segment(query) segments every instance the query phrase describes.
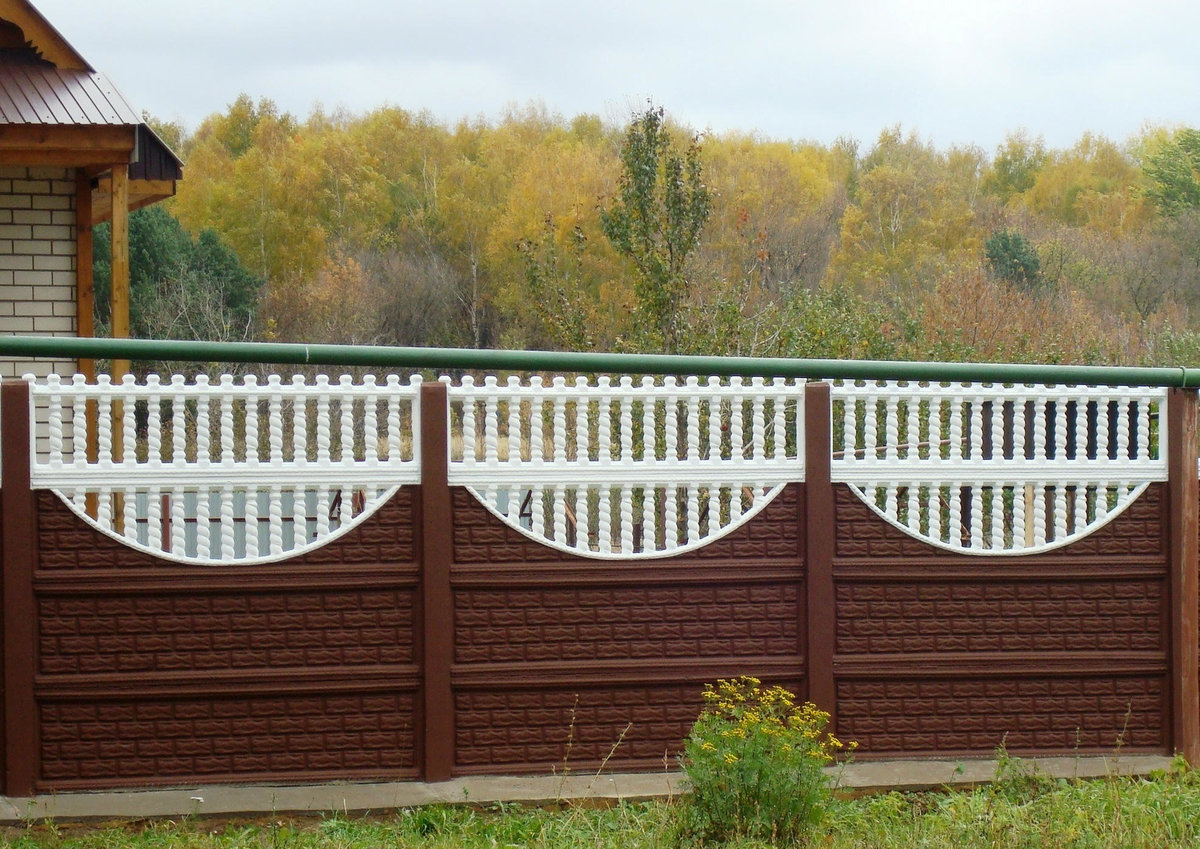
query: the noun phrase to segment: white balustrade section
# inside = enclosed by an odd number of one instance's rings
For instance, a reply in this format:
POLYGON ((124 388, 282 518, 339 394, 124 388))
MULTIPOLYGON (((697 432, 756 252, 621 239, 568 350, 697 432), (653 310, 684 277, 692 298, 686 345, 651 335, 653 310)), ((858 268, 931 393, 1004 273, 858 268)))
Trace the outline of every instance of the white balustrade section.
POLYGON ((369 374, 356 384, 348 375, 335 382, 320 374, 310 383, 299 375, 286 382, 274 374, 261 383, 252 375, 238 381, 227 374, 214 383, 201 374, 191 384, 178 374, 166 382, 151 374, 142 385, 129 375, 116 385, 104 374, 92 385, 80 374, 67 382, 55 375, 31 381, 35 422, 48 432, 48 451, 37 451, 31 473, 33 487, 55 489, 77 512, 107 532, 160 555, 188 563, 269 560, 292 555, 348 529, 380 506, 399 485, 419 483, 418 376, 405 381, 393 375, 379 382, 369 374))
POLYGON ((762 509, 788 482, 803 481, 803 383, 781 379, 653 378, 551 378, 485 378, 481 384, 469 376, 448 388, 452 423, 449 482, 467 487, 509 525, 542 542, 564 551, 604 559, 661 557, 698 547, 730 532, 762 509))
POLYGON ((1147 388, 914 383, 893 381, 835 382, 832 390, 834 455, 831 472, 834 481, 847 483, 870 507, 899 528, 942 547, 969 553, 1032 553, 1057 547, 1086 535, 1115 517, 1152 482, 1166 480, 1165 389, 1147 388))

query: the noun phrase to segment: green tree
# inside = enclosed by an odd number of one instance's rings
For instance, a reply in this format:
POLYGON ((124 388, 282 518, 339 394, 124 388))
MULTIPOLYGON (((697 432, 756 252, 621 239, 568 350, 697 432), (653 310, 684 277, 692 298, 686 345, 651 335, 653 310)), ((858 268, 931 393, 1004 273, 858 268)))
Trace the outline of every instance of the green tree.
POLYGON ((1042 281, 1039 259, 1035 247, 1021 233, 1003 228, 993 233, 985 243, 985 255, 989 269, 994 276, 1026 291, 1036 291, 1041 285, 1042 281))
MULTIPOLYGON (((256 314, 262 281, 244 268, 233 253, 212 230, 202 230, 195 241, 163 206, 150 206, 130 215, 130 314, 132 335, 144 338, 212 339, 217 341, 249 339, 256 314)), ((111 258, 107 224, 96 229, 94 244, 94 279, 97 321, 102 327, 109 322, 111 282, 111 258)))
POLYGON ((1142 170, 1149 181, 1143 192, 1163 214, 1174 217, 1185 211, 1200 209, 1200 130, 1183 128, 1147 156, 1142 170))
POLYGON ((682 153, 670 135, 662 108, 649 107, 634 119, 627 131, 620 153, 622 168, 616 199, 601 214, 602 230, 618 252, 632 261, 635 269, 635 332, 641 347, 671 352, 678 349, 683 328, 682 310, 690 287, 685 266, 711 210, 712 196, 703 179, 699 142, 695 137, 682 153))

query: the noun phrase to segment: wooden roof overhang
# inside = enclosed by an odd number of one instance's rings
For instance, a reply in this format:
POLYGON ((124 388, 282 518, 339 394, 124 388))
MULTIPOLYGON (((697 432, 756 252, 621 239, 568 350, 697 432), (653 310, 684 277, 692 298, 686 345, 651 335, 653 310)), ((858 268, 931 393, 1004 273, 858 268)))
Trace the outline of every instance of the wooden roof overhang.
POLYGON ((111 176, 114 166, 128 166, 128 209, 133 210, 172 196, 183 171, 180 160, 153 132, 107 76, 94 70, 27 0, 0 0, 0 165, 72 167, 92 179, 92 224, 105 220, 111 215, 111 176))

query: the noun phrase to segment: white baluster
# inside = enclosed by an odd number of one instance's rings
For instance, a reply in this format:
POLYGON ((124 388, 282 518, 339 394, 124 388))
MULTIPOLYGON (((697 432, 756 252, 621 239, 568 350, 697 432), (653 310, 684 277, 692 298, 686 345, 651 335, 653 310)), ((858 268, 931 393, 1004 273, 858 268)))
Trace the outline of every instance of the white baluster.
MULTIPOLYGON (((82 469, 87 465, 89 459, 87 450, 89 433, 88 428, 86 387, 86 378, 81 374, 76 374, 73 379, 73 386, 74 392, 72 410, 72 458, 74 467, 82 469)), ((77 492, 77 496, 82 497, 82 492, 77 492)))
POLYGON ((401 422, 401 407, 406 406, 411 402, 400 397, 401 384, 399 376, 394 374, 388 374, 386 385, 386 423, 387 435, 386 440, 388 464, 395 465, 405 461, 405 453, 403 447, 403 430, 401 422))
POLYGON ((710 536, 715 534, 719 531, 721 524, 720 484, 715 482, 711 482, 708 488, 708 510, 707 508, 708 519, 706 533, 710 536))
POLYGON ((686 542, 691 545, 700 539, 700 526, 699 517, 700 511, 698 486, 689 483, 685 488, 687 502, 686 506, 687 512, 687 535, 686 542))
POLYGON ((589 419, 589 411, 590 403, 587 393, 588 389, 587 378, 583 376, 577 376, 575 390, 576 403, 575 430, 575 439, 576 461, 580 463, 587 463, 590 458, 589 419))
MULTIPOLYGON (((898 457, 899 428, 898 423, 898 399, 896 394, 898 390, 898 384, 894 381, 889 381, 885 383, 886 390, 885 403, 886 429, 884 458, 888 461, 895 461, 898 457)), ((894 491, 889 493, 889 498, 894 498, 894 491)), ((895 515, 889 511, 889 515, 895 515)))
POLYGON ((1107 397, 1102 396, 1096 399, 1096 416, 1097 420, 1096 431, 1096 460, 1103 462, 1109 459, 1109 406, 1107 397))
POLYGON ((960 461, 964 459, 963 425, 963 418, 965 414, 964 405, 964 396, 955 393, 950 400, 949 409, 949 434, 948 459, 952 461, 960 461))
POLYGON ((219 412, 219 429, 221 456, 221 462, 223 466, 231 466, 235 463, 234 448, 233 407, 233 378, 230 374, 221 375, 220 383, 219 412))
POLYGON ((320 374, 316 378, 316 386, 318 390, 316 409, 316 463, 322 467, 328 467, 331 463, 331 420, 329 383, 327 375, 320 374))
POLYGON ((786 418, 786 383, 785 378, 773 378, 773 387, 775 391, 773 426, 775 436, 773 460, 780 461, 787 459, 786 418))
POLYGON ((1034 486, 1034 546, 1044 545, 1047 541, 1047 502, 1051 496, 1046 492, 1046 481, 1035 481, 1034 486))
POLYGON ((258 489, 252 486, 247 488, 244 494, 244 510, 243 523, 245 543, 244 557, 257 557, 261 554, 259 530, 258 489))
MULTIPOLYGON (((610 391, 611 381, 608 375, 602 375, 597 379, 598 395, 598 411, 597 440, 598 462, 602 465, 609 465, 613 458, 613 450, 611 416, 612 395, 610 391)), ((602 497, 607 500, 609 496, 605 488, 602 492, 602 497)))
MULTIPOLYGON (((762 377, 754 377, 752 381, 753 396, 751 417, 752 441, 751 461, 757 462, 765 458, 765 386, 762 377)), ((853 429, 848 438, 847 446, 852 446, 853 436, 853 429)), ((852 409, 854 400, 847 400, 847 409, 852 409)), ((848 447, 847 459, 852 459, 852 448, 848 447)))
POLYGON ((730 377, 730 387, 734 393, 730 399, 729 444, 729 459, 735 462, 742 462, 744 458, 743 431, 746 412, 745 407, 745 399, 741 391, 743 384, 742 378, 738 376, 730 377))
MULTIPOLYGON (((686 411, 687 460, 689 464, 696 464, 699 459, 699 407, 698 380, 696 376, 688 376, 686 383, 687 388, 686 411)), ((693 501, 689 496, 689 502, 693 501)), ((692 537, 690 541, 696 538, 692 537)))
POLYGON ((664 457, 667 462, 674 462, 678 460, 679 400, 675 390, 677 384, 675 376, 667 376, 664 380, 664 388, 666 392, 666 400, 664 408, 664 457))
POLYGON ((975 464, 979 464, 983 457, 983 408, 984 396, 978 394, 972 399, 970 417, 970 459, 975 464))
POLYGON ((588 550, 590 546, 590 516, 588 508, 588 491, 586 485, 578 484, 575 489, 574 510, 575 514, 576 546, 578 550, 588 550))
MULTIPOLYGON (((354 427, 354 398, 351 393, 352 379, 350 375, 341 375, 339 383, 343 393, 339 402, 340 446, 341 450, 340 461, 343 466, 352 466, 355 462, 354 427)), ((342 511, 343 521, 349 521, 351 505, 346 502, 351 499, 350 494, 352 488, 343 487, 342 511)))
POLYGON ((198 490, 196 496, 197 504, 196 519, 197 541, 197 557, 201 559, 210 559, 212 551, 212 544, 213 524, 211 520, 210 490, 202 488, 198 490))
POLYGON ((720 395, 720 378, 711 375, 708 380, 708 423, 707 450, 701 454, 714 463, 722 459, 722 436, 723 410, 720 395))
POLYGON ((1150 413, 1151 401, 1147 398, 1140 398, 1137 403, 1137 450, 1136 459, 1147 463, 1151 458, 1149 447, 1150 443, 1150 413))
MULTIPOLYGON (((983 490, 979 484, 975 484, 970 487, 970 549, 981 550, 983 546, 983 500, 982 496, 983 490)), ((975 405, 975 410, 978 410, 978 405, 975 405)))
POLYGON ((461 380, 461 385, 465 391, 463 396, 462 417, 463 439, 463 463, 467 466, 475 465, 477 458, 477 443, 475 409, 476 397, 472 390, 474 386, 474 378, 470 375, 464 375, 461 380))
POLYGON ((276 469, 280 468, 283 462, 283 452, 284 444, 283 431, 282 408, 281 379, 276 373, 268 376, 268 388, 270 393, 268 397, 268 439, 269 461, 272 467, 276 469))
POLYGON ((316 539, 324 539, 331 533, 331 519, 330 514, 331 498, 329 486, 322 484, 317 487, 316 508, 316 539))
MULTIPOLYGON (((567 445, 566 436, 566 385, 565 378, 557 375, 553 380, 553 394, 551 398, 552 410, 552 436, 553 448, 552 461, 565 461, 567 457, 566 449, 567 445)), ((565 532, 565 525, 561 526, 565 532)))
POLYGON ((1034 428, 1033 432, 1034 448, 1034 462, 1040 466, 1047 459, 1048 453, 1046 424, 1047 400, 1044 396, 1038 396, 1034 402, 1034 428))
MULTIPOLYGON (((245 419, 245 462, 252 467, 257 466, 259 462, 259 448, 258 444, 259 432, 259 422, 258 395, 252 392, 246 396, 244 407, 245 419)), ((257 386, 257 378, 253 375, 245 375, 244 384, 249 390, 257 386)))
POLYGON ((370 373, 363 377, 362 383, 366 392, 363 407, 364 453, 363 458, 366 465, 374 467, 379 465, 378 405, 381 397, 376 392, 376 377, 370 373))
POLYGON ((643 396, 641 456, 644 463, 652 464, 657 461, 656 400, 653 394, 654 386, 653 378, 645 375, 642 379, 643 396))
POLYGON ((307 499, 307 490, 297 487, 292 487, 292 519, 293 523, 292 530, 292 549, 299 549, 308 543, 308 531, 306 503, 307 499))
MULTIPOLYGON (((568 542, 566 512, 566 494, 565 487, 561 484, 556 484, 553 490, 553 526, 550 538, 556 543, 564 545, 568 542)), ((555 437, 557 442, 558 433, 556 429, 555 437)))
POLYGON ((161 552, 163 548, 163 533, 162 488, 157 486, 151 486, 147 494, 147 544, 152 551, 161 552))
POLYGON ((185 495, 183 487, 177 486, 172 489, 171 500, 171 552, 180 556, 188 555, 186 541, 186 526, 185 495))
POLYGON ((303 466, 307 464, 308 409, 308 397, 306 391, 305 380, 302 375, 294 375, 291 380, 293 394, 292 409, 292 461, 298 466, 303 466))
POLYGON ((210 443, 211 435, 210 414, 211 394, 208 383, 208 375, 196 375, 195 382, 198 395, 197 404, 196 433, 196 462, 202 468, 208 467, 211 463, 211 452, 210 443))
MULTIPOLYGON (((122 407, 122 463, 127 466, 136 462, 136 451, 137 447, 135 415, 136 409, 136 397, 133 393, 136 378, 130 374, 123 376, 122 383, 123 398, 122 407)), ((128 516, 128 505, 125 512, 128 516)))
POLYGON ((185 379, 182 375, 176 374, 171 378, 171 387, 173 391, 171 404, 172 404, 171 426, 172 430, 172 459, 173 465, 180 466, 187 465, 187 449, 185 379))
POLYGON ((125 538, 136 541, 138 529, 136 503, 136 488, 127 486, 123 490, 122 513, 123 527, 122 531, 125 538))
POLYGON ((921 439, 920 412, 921 400, 919 395, 913 394, 908 400, 907 408, 906 445, 905 458, 911 461, 921 460, 921 444, 926 441, 921 439))
MULTIPOLYGON (((992 550, 1000 550, 1004 549, 1005 524, 1004 487, 999 484, 995 484, 990 487, 992 497, 991 502, 991 539, 990 546, 992 550)), ((996 445, 997 440, 993 439, 993 450, 1002 449, 1002 444, 996 445)), ((993 407, 994 411, 998 404, 993 407)))
MULTIPOLYGON (((282 487, 278 485, 271 485, 268 494, 268 525, 269 551, 272 556, 279 555, 284 551, 283 532, 283 522, 282 487)), ((294 494, 293 499, 293 515, 296 498, 294 494)), ((249 534, 249 519, 247 522, 249 534)))
MULTIPOLYGON (((864 444, 863 457, 864 461, 875 462, 878 458, 877 448, 878 444, 878 402, 874 394, 869 393, 864 396, 864 444)), ((878 387, 879 383, 870 383, 870 387, 874 388, 878 387)))
POLYGON ((60 468, 63 464, 63 396, 58 390, 60 386, 60 376, 56 374, 51 374, 46 378, 47 386, 50 390, 48 416, 49 446, 48 464, 53 468, 60 468))
POLYGON ((633 490, 627 483, 620 488, 619 518, 620 524, 620 549, 622 553, 629 555, 634 553, 634 528, 633 505, 633 490))
MULTIPOLYGON (((1118 460, 1125 462, 1138 459, 1130 440, 1130 403, 1124 398, 1117 398, 1115 405, 1117 412, 1117 449, 1116 456, 1118 460)), ((1136 410, 1137 400, 1132 402, 1136 410)))
POLYGON ((235 515, 233 501, 234 491, 231 484, 227 484, 221 489, 220 504, 220 524, 221 562, 231 562, 236 559, 235 538, 235 515))
MULTIPOLYGON (((948 493, 948 534, 950 542, 956 547, 961 548, 963 543, 962 509, 962 481, 952 481, 948 493)), ((952 411, 955 416, 959 414, 960 408, 956 402, 952 407, 952 411)))
POLYGON ((530 435, 529 440, 529 458, 532 463, 539 466, 544 463, 544 446, 543 423, 544 392, 542 376, 532 376, 529 381, 531 393, 529 408, 530 435))
MULTIPOLYGON (((625 375, 620 378, 619 417, 620 441, 620 462, 627 467, 633 463, 633 423, 632 410, 633 400, 632 377, 625 375)), ((622 527, 622 533, 626 530, 622 527)), ((630 551, 627 547, 625 551, 630 551)))
POLYGON ((1026 455, 1026 426, 1027 422, 1026 415, 1027 398, 1023 395, 1018 395, 1013 404, 1013 447, 1012 458, 1019 463, 1024 462, 1026 455))
POLYGON ((512 464, 519 464, 523 458, 522 445, 522 436, 520 400, 520 379, 514 375, 509 375, 507 382, 507 413, 507 450, 504 459, 512 464))
MULTIPOLYGON (((609 485, 605 484, 599 487, 599 514, 598 518, 599 548, 600 553, 612 553, 612 533, 611 494, 609 485)), ((602 409, 606 405, 602 400, 602 409)))
POLYGON ((490 375, 485 377, 484 414, 484 459, 486 464, 493 465, 498 464, 498 405, 496 396, 497 378, 490 375))

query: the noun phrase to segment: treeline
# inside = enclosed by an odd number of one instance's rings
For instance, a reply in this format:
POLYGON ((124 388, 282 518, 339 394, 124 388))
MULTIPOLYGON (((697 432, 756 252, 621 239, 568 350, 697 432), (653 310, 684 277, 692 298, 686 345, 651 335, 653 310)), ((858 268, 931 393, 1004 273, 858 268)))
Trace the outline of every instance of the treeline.
MULTIPOLYGON (((193 298, 225 338, 441 346, 647 350, 776 356, 1195 364, 1200 353, 1200 133, 1187 129, 1150 129, 1123 144, 1089 134, 1062 151, 1019 131, 992 153, 971 146, 942 149, 896 127, 869 144, 785 142, 738 134, 697 135, 651 107, 617 127, 587 114, 568 120, 531 106, 496 121, 466 121, 453 126, 390 106, 362 115, 317 111, 302 120, 244 96, 187 135, 176 126, 155 124, 186 160, 185 179, 168 209, 192 241, 191 258, 227 245, 248 278, 223 269, 214 295, 196 273, 187 287, 169 286, 170 268, 154 272, 143 290, 151 301, 161 289, 177 300, 141 331, 150 335, 202 334, 170 323, 193 298)), ((172 226, 158 212, 157 231, 172 226)))

